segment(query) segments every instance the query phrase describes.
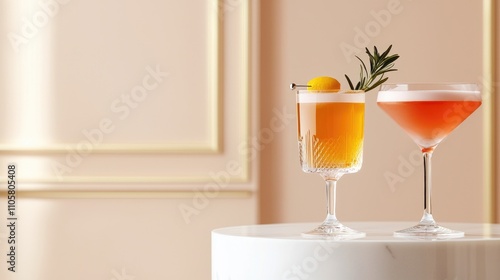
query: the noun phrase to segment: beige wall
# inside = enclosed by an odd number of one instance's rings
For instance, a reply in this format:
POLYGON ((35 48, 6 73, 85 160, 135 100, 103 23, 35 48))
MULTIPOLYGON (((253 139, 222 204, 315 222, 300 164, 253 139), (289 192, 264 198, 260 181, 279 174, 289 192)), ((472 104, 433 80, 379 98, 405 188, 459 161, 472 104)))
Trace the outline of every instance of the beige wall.
POLYGON ((33 279, 210 279, 210 231, 215 228, 258 223, 258 154, 250 144, 257 127, 258 105, 253 71, 258 67, 256 42, 257 2, 179 1, 98 1, 59 0, 55 1, 0 1, 0 121, 0 166, 1 172, 0 227, 0 279, 28 280, 33 279), (16 273, 8 271, 6 252, 10 252, 6 189, 7 165, 16 163, 17 177, 16 273))
MULTIPOLYGON (((0 178, 5 179, 7 164, 16 163, 18 172, 18 272, 8 272, 4 253, 0 258, 0 278, 20 280, 99 279, 210 279, 210 231, 215 228, 243 224, 321 221, 324 215, 324 184, 319 176, 302 173, 298 164, 294 94, 287 87, 292 82, 304 82, 317 75, 334 75, 345 85, 343 74, 357 75, 358 66, 351 53, 345 54, 345 48, 376 45, 383 49, 391 43, 402 58, 396 63, 399 71, 390 76, 391 82, 466 81, 483 83, 481 2, 386 0, 356 2, 280 0, 264 1, 227 0, 169 1, 102 1, 54 0, 49 7, 35 2, 1 1, 0 7, 0 178), (153 81, 157 66, 164 75, 153 81), (13 32, 21 37, 13 44, 13 32), (33 27, 26 25, 47 18, 33 27), (148 94, 141 95, 141 85, 148 94)), ((339 184, 339 218, 346 221, 406 220, 415 221, 420 218, 422 201, 421 189, 422 169, 415 144, 375 106, 376 91, 367 94, 364 164, 361 172, 343 177, 339 184), (383 174, 399 175, 402 181, 390 185, 383 174), (405 162, 410 162, 405 171, 397 170, 405 162)), ((479 109, 437 149, 434 159, 434 212, 438 221, 485 222, 483 203, 483 109, 479 109)), ((0 223, 7 221, 5 182, 0 199, 0 223)), ((0 252, 7 252, 9 231, 0 226, 0 252)))

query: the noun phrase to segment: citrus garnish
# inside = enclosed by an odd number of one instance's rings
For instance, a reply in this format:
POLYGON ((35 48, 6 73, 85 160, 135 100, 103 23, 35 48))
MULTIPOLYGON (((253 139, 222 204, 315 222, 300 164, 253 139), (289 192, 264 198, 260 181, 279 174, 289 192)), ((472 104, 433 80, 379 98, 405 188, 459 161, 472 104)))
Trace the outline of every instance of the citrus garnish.
POLYGON ((396 54, 388 56, 389 53, 393 45, 390 45, 388 49, 381 54, 380 55, 375 45, 374 48, 373 56, 367 48, 365 48, 367 54, 368 54, 370 63, 370 67, 369 72, 364 62, 357 56, 355 57, 361 62, 360 69, 360 79, 358 83, 354 86, 349 77, 345 75, 351 90, 362 90, 366 92, 375 88, 387 81, 388 77, 384 78, 384 74, 388 72, 397 71, 397 69, 392 69, 394 63, 400 56, 396 54))
POLYGON ((307 86, 308 90, 313 91, 336 91, 340 90, 340 83, 334 78, 326 76, 319 76, 321 77, 316 77, 310 80, 307 84, 307 86))

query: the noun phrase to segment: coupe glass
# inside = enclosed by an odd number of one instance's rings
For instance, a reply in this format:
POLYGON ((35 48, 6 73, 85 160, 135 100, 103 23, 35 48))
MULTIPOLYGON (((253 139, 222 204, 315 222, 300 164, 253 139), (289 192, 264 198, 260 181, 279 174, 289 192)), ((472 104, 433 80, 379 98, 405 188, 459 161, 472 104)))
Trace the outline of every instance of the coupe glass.
POLYGON ((385 84, 381 86, 377 98, 377 104, 409 135, 422 151, 424 167, 424 212, 421 221, 415 226, 395 232, 394 236, 403 237, 446 238, 460 237, 465 236, 463 232, 450 229, 437 225, 432 215, 431 194, 431 159, 433 152, 440 142, 447 136, 481 105, 481 96, 477 84, 459 84, 455 83, 439 84, 433 84, 385 84))
POLYGON ((297 110, 298 139, 300 163, 303 171, 309 173, 317 173, 322 176, 326 183, 327 209, 327 216, 323 223, 316 228, 302 235, 309 237, 332 237, 341 239, 365 237, 365 233, 354 230, 342 225, 336 217, 335 207, 336 201, 336 183, 344 174, 357 172, 362 167, 362 161, 364 130, 365 93, 361 91, 339 92, 298 90, 296 96, 297 110))

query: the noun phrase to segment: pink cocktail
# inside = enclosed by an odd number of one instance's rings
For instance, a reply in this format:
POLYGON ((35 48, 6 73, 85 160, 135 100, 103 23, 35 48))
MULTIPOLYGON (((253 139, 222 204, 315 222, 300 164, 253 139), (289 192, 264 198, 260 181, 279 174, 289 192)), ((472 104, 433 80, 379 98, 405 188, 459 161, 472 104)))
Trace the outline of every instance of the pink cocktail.
POLYGON ((409 236, 442 238, 447 237, 462 237, 464 233, 442 227, 436 224, 432 216, 431 205, 431 191, 430 166, 432 153, 439 143, 447 136, 481 105, 481 96, 477 85, 473 84, 390 84, 382 85, 377 97, 377 104, 384 111, 409 135, 420 148, 423 154, 424 162, 424 214, 421 220, 415 227, 395 232, 396 236, 405 237, 409 236))

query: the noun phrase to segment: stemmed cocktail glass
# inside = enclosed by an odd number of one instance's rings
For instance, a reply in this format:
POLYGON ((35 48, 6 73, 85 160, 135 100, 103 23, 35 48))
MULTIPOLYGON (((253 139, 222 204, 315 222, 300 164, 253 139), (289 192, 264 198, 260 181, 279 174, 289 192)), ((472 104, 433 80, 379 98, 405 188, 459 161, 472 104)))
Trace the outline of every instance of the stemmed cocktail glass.
POLYGON ((384 111, 409 135, 422 151, 424 164, 424 212, 421 221, 416 225, 407 229, 396 231, 394 235, 400 237, 448 238, 465 236, 463 232, 450 229, 437 225, 432 215, 431 194, 431 158, 434 150, 440 142, 481 105, 481 96, 477 84, 464 84, 450 83, 448 84, 385 84, 381 86, 377 98, 377 104, 384 111))
POLYGON ((335 211, 336 193, 336 183, 344 174, 357 172, 361 167, 362 161, 364 130, 365 95, 364 91, 337 91, 322 91, 298 90, 296 96, 297 108, 298 141, 299 147, 300 163, 304 172, 320 174, 326 182, 327 204, 327 217, 321 225, 302 235, 312 237, 331 237, 341 239, 346 239, 364 237, 365 233, 356 231, 343 225, 337 220, 335 211))

